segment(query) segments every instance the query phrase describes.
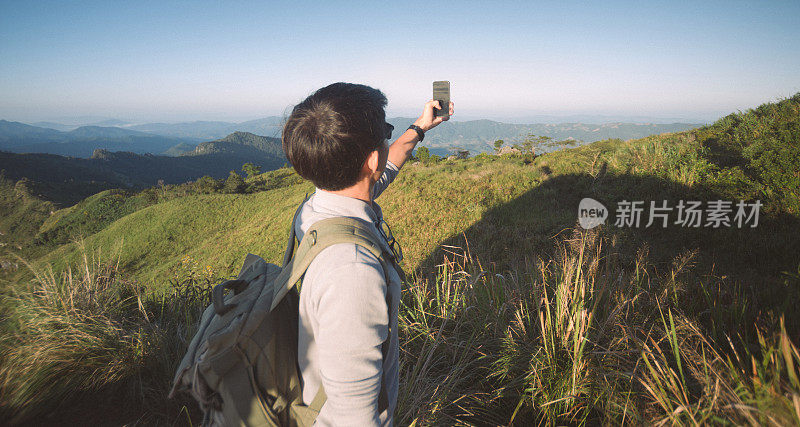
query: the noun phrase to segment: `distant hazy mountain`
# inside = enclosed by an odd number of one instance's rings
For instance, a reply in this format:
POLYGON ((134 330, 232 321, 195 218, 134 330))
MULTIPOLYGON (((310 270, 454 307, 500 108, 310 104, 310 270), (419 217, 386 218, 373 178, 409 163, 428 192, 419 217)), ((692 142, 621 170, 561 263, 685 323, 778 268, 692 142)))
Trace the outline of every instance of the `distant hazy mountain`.
POLYGON ((152 134, 116 127, 86 126, 82 126, 66 133, 69 139, 86 138, 117 138, 129 136, 133 136, 152 137, 152 134))
POLYGON ((164 155, 174 157, 178 156, 194 151, 197 146, 192 144, 186 143, 181 143, 174 146, 169 149, 162 154, 164 155))
POLYGON ((101 126, 103 125, 100 123, 116 121, 122 123, 126 123, 126 122, 117 118, 102 116, 85 115, 83 116, 73 116, 51 117, 47 118, 46 121, 51 123, 55 123, 68 126, 75 128, 82 126, 96 125, 101 126))
POLYGON ((33 126, 52 129, 64 132, 72 130, 78 127, 73 125, 67 125, 59 123, 42 121, 43 122, 37 122, 30 124, 33 126))
POLYGON ((185 154, 186 155, 227 154, 245 156, 264 153, 276 157, 284 157, 283 151, 280 139, 261 136, 246 132, 234 132, 224 138, 199 144, 193 151, 185 154))
MULTIPOLYGON (((18 152, 43 152, 86 157, 90 156, 94 148, 103 148, 114 151, 165 153, 173 147, 181 143, 195 144, 203 140, 216 140, 237 132, 244 132, 276 138, 280 137, 283 117, 272 116, 261 119, 238 123, 218 121, 204 121, 177 123, 154 123, 129 125, 120 120, 106 120, 101 123, 109 124, 116 123, 120 126, 111 127, 83 126, 59 136, 54 129, 39 128, 36 132, 26 127, 31 134, 25 137, 23 130, 17 129, 12 132, 13 137, 4 139, 3 123, 8 124, 16 122, 0 122, 0 148, 18 152), (30 145, 45 142, 62 142, 70 138, 81 143, 72 146, 30 145), (18 145, 29 145, 23 150, 19 148, 10 149, 9 143, 15 139, 18 145), (99 145, 99 138, 105 138, 104 145, 99 145), (45 138, 41 142, 36 138, 45 138)), ((682 131, 703 125, 698 123, 635 123, 615 122, 600 124, 592 124, 579 121, 556 123, 535 123, 531 124, 507 123, 489 120, 472 120, 468 121, 448 121, 429 134, 422 145, 429 147, 434 153, 445 154, 455 148, 466 149, 473 153, 492 151, 494 140, 502 139, 511 144, 522 141, 529 134, 552 137, 557 140, 573 139, 587 143, 610 138, 630 139, 668 132, 682 131)), ((387 120, 397 129, 394 133, 403 132, 415 119, 398 117, 387 120)), ((616 118, 616 116, 574 116, 575 119, 587 118, 616 118)), ((531 119, 557 119, 557 116, 532 116, 531 119)), ((168 155, 181 155, 185 148, 170 151, 168 155)), ((57 124, 48 123, 54 128, 57 124)))
MULTIPOLYGON (((557 115, 533 114, 531 115, 517 116, 495 119, 504 123, 527 124, 558 123, 611 123, 615 122, 645 124, 697 123, 707 121, 702 117, 697 117, 689 118, 644 116, 626 115, 611 115, 589 114, 557 115)), ((708 120, 709 123, 714 120, 708 120)))
MULTIPOLYGON (((501 138, 509 144, 520 142, 529 134, 552 137, 557 140, 575 139, 586 143, 612 138, 632 139, 660 133, 682 131, 701 126, 701 124, 680 123, 662 124, 609 123, 601 124, 570 123, 548 124, 516 124, 504 123, 488 120, 450 121, 443 123, 427 135, 422 145, 429 147, 434 151, 446 151, 452 148, 468 149, 472 154, 493 151, 493 142, 501 138)), ((389 120, 397 130, 403 131, 416 119, 408 118, 394 118, 389 120)))
POLYGON ((67 205, 104 189, 118 187, 144 187, 156 185, 161 180, 168 184, 186 182, 208 175, 217 178, 226 178, 231 170, 240 171, 243 164, 249 162, 261 167, 263 171, 277 169, 286 163, 279 140, 242 132, 238 132, 221 139, 200 144, 203 148, 199 151, 192 145, 179 145, 172 148, 176 150, 188 146, 192 148, 190 152, 174 157, 132 153, 123 151, 115 152, 104 149, 96 149, 89 158, 66 157, 52 154, 21 154, 0 151, 0 173, 13 180, 25 178, 31 180, 46 199, 67 205))
MULTIPOLYGON (((219 139, 238 131, 273 137, 280 137, 283 121, 282 117, 272 116, 260 119, 242 122, 206 121, 199 121, 175 123, 159 123, 129 124, 121 120, 110 119, 84 125, 85 126, 115 127, 143 133, 186 139, 193 141, 219 139)), ((71 131, 81 126, 50 122, 36 122, 34 126, 62 131, 71 131)))
POLYGON ((0 120, 0 149, 5 149, 17 145, 23 145, 27 143, 33 143, 45 141, 57 141, 62 140, 63 132, 52 129, 33 126, 17 122, 13 122, 4 120, 0 120))
POLYGON ((160 154, 181 143, 190 143, 198 141, 152 134, 118 127, 84 126, 66 132, 19 123, 0 120, 0 150, 22 153, 47 153, 78 157, 90 157, 95 149, 104 149, 112 151, 128 151, 141 154, 148 153, 160 154))
POLYGON ((266 118, 243 122, 237 125, 237 130, 254 133, 267 136, 280 138, 284 121, 282 117, 271 116, 266 118))
POLYGON ((275 116, 261 119, 238 123, 215 121, 202 121, 178 123, 152 123, 129 126, 126 128, 151 133, 182 138, 217 139, 238 131, 251 133, 273 137, 279 137, 281 131, 283 119, 275 116))
POLYGON ((116 119, 107 119, 86 124, 85 126, 93 126, 108 127, 115 126, 119 127, 124 126, 130 123, 120 120, 116 119))
POLYGON ((128 129, 136 130, 156 134, 168 136, 188 138, 196 138, 205 140, 218 138, 236 131, 230 129, 234 123, 214 121, 194 121, 196 122, 173 123, 151 123, 129 126, 128 129))

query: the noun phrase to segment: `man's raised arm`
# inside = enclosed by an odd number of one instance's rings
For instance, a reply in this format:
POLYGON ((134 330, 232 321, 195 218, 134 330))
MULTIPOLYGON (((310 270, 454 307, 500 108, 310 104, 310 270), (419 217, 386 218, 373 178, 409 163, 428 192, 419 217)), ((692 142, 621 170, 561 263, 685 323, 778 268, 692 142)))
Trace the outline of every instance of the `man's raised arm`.
MULTIPOLYGON (((407 129, 389 148, 388 160, 398 167, 398 169, 402 167, 406 160, 409 158, 419 139, 417 132, 412 129, 407 129)), ((434 99, 426 103, 422 115, 413 124, 420 127, 424 133, 435 127, 444 121, 443 117, 434 117, 434 108, 440 109, 439 102, 434 99)), ((454 111, 454 104, 450 101, 449 108, 449 112, 451 116, 454 111)))

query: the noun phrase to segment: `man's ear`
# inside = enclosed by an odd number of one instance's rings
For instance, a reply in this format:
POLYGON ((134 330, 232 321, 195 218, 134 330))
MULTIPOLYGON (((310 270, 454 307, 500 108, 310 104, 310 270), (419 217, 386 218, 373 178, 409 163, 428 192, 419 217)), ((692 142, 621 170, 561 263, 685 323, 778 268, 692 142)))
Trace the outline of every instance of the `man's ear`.
POLYGON ((372 150, 368 156, 365 162, 366 169, 368 169, 369 174, 374 174, 380 167, 380 150, 372 150))

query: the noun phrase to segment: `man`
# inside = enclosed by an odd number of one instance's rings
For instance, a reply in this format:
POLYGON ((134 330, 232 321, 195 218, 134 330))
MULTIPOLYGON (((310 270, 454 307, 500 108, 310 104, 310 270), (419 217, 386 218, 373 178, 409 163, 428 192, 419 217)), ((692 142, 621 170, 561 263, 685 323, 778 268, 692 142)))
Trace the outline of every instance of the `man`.
MULTIPOLYGON (((331 245, 321 252, 310 265, 303 279, 299 307, 298 360, 303 386, 303 401, 309 405, 322 385, 328 397, 315 422, 319 425, 345 425, 349 426, 390 425, 397 400, 399 377, 397 322, 401 280, 397 272, 390 268, 388 284, 379 260, 366 249, 351 243, 331 245)), ((283 129, 283 147, 287 157, 299 175, 315 183, 316 191, 303 205, 294 226, 299 240, 317 220, 339 216, 360 218, 371 223, 376 236, 388 237, 381 231, 382 211, 374 201, 393 180, 425 133, 442 122, 442 117, 434 118, 434 108, 448 108, 453 115, 453 104, 441 107, 437 101, 426 102, 422 115, 389 147, 392 126, 385 122, 386 97, 377 89, 358 84, 336 83, 318 90, 294 108, 283 129)))

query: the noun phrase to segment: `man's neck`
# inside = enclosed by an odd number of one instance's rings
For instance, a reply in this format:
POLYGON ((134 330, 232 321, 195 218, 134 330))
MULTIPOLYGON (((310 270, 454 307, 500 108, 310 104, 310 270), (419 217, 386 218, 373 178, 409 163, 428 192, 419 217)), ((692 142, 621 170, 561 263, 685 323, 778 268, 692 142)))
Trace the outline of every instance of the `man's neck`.
POLYGON ((348 197, 356 198, 364 201, 371 205, 372 204, 370 186, 368 181, 362 181, 350 187, 340 190, 333 191, 325 190, 331 193, 348 197))

